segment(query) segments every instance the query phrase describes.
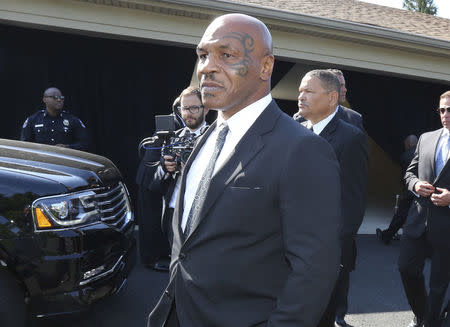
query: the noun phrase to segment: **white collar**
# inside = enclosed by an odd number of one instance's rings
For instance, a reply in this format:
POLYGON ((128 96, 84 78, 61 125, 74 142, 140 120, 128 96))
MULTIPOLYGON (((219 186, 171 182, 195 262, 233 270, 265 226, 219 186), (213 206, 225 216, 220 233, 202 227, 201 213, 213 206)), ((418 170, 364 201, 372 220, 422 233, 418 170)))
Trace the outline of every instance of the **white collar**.
POLYGON ((336 114, 339 108, 339 105, 338 105, 333 113, 328 116, 322 120, 317 123, 313 125, 309 120, 308 123, 308 127, 309 129, 312 124, 313 130, 313 132, 318 135, 319 135, 328 124, 333 118, 336 114))
MULTIPOLYGON (((226 120, 226 122, 229 128, 229 132, 235 137, 239 138, 245 133, 264 110, 268 106, 273 99, 270 93, 265 96, 237 112, 233 116, 226 120)), ((219 112, 216 127, 219 127, 225 120, 219 112)))
POLYGON ((202 125, 196 129, 194 130, 186 126, 185 127, 185 131, 187 130, 191 131, 189 132, 193 134, 199 135, 203 127, 206 126, 206 121, 203 121, 202 125))

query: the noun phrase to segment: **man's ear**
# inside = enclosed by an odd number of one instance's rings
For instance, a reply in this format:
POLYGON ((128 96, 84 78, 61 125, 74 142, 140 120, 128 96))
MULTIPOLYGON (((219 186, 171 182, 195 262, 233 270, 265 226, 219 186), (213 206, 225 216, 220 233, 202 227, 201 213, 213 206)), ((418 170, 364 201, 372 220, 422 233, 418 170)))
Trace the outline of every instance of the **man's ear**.
POLYGON ((262 59, 260 75, 260 78, 265 81, 269 80, 272 74, 273 69, 274 65, 274 56, 271 54, 264 56, 264 58, 262 59))
POLYGON ((329 97, 330 105, 334 106, 335 108, 338 104, 339 99, 339 95, 337 91, 333 91, 329 92, 329 97))

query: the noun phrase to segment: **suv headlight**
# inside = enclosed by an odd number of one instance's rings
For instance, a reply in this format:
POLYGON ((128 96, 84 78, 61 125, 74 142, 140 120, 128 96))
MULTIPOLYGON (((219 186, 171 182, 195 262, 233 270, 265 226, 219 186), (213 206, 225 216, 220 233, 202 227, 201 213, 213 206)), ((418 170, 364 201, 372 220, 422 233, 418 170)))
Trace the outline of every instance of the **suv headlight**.
POLYGON ((54 196, 37 199, 32 206, 33 216, 37 230, 50 229, 56 229, 84 225, 95 222, 100 221, 102 215, 96 203, 96 193, 92 191, 85 191, 76 193, 54 196))

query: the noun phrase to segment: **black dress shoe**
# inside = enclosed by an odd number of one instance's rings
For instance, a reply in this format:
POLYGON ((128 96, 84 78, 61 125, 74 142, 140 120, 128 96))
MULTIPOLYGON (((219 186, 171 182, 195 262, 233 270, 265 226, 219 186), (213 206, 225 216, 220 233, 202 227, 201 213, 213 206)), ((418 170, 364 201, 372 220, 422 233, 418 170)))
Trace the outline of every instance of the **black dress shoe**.
POLYGON ((163 262, 157 262, 153 265, 152 269, 158 271, 163 271, 168 272, 169 270, 169 265, 167 263, 163 262))
POLYGON ((377 238, 381 241, 386 245, 388 245, 389 244, 391 239, 385 235, 385 233, 379 228, 377 228, 376 231, 377 238))
POLYGON ((151 269, 158 271, 162 271, 167 272, 169 271, 169 262, 168 262, 161 260, 154 263, 148 263, 144 264, 145 267, 151 269))
POLYGON ((341 318, 337 317, 335 319, 335 327, 352 327, 351 325, 347 324, 345 320, 343 319, 345 318, 341 318))
POLYGON ((416 317, 413 318, 413 319, 407 327, 423 327, 424 325, 422 321, 416 317))

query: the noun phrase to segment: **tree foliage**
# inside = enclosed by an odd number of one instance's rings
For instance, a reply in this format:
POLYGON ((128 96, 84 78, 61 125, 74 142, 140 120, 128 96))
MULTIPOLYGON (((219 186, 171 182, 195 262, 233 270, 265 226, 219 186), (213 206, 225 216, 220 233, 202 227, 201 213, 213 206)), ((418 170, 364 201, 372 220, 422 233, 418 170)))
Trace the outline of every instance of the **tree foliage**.
POLYGON ((432 15, 436 15, 437 13, 437 8, 434 3, 433 0, 403 0, 403 8, 408 9, 406 10, 412 11, 419 12, 432 15))

